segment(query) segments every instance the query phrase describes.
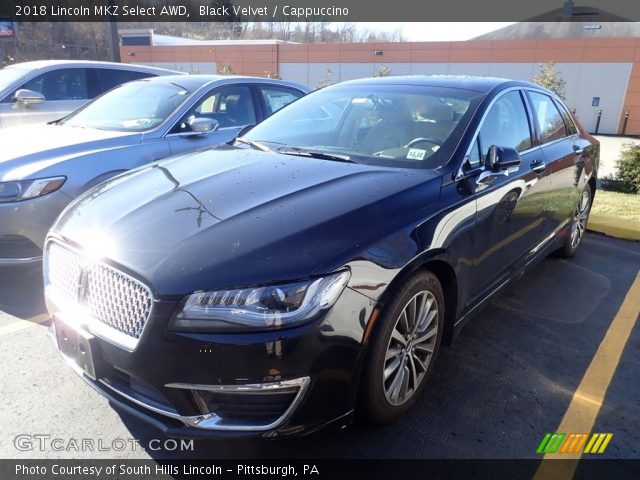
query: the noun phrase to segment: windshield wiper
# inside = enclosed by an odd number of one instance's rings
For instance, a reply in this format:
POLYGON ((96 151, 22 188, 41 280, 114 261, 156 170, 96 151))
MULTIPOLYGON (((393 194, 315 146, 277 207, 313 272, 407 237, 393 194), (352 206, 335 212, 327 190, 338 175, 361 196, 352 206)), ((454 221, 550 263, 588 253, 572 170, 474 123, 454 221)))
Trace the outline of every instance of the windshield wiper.
POLYGON ((358 163, 349 156, 341 154, 335 154, 318 151, 298 149, 299 148, 288 148, 283 147, 279 149, 278 148, 278 152, 285 155, 289 155, 306 157, 351 163, 358 163))
POLYGON ((271 152, 271 150, 266 146, 258 142, 253 141, 242 137, 237 137, 235 140, 241 143, 249 145, 254 149, 266 152, 271 152))

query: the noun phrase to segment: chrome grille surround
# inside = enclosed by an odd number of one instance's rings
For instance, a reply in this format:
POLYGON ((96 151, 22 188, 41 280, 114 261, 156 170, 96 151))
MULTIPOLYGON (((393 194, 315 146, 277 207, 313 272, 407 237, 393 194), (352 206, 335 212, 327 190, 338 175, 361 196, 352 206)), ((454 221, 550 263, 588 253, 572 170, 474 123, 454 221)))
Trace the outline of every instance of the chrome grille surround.
POLYGON ((121 271, 99 260, 88 258, 80 251, 55 239, 51 239, 46 243, 44 259, 45 292, 55 305, 67 315, 71 312, 75 312, 76 321, 84 325, 93 333, 130 350, 135 349, 151 313, 153 304, 153 295, 149 287, 121 271))

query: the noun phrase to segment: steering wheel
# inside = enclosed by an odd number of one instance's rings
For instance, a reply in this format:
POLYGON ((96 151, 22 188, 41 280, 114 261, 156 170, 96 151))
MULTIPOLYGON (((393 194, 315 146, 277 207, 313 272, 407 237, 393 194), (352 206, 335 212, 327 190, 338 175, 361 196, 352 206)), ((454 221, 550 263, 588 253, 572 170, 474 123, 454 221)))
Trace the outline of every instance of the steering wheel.
POLYGON ((428 137, 417 137, 412 140, 403 147, 406 148, 411 148, 417 144, 425 142, 428 142, 439 147, 443 146, 442 145, 442 142, 438 140, 428 137))

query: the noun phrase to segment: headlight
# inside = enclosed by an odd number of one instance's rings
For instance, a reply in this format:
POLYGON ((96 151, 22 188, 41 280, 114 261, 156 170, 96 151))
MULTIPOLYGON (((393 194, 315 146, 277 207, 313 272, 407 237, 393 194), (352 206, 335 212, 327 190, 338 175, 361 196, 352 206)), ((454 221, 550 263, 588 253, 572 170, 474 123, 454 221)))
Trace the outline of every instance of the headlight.
POLYGON ((311 321, 319 315, 332 307, 342 292, 350 277, 350 271, 342 271, 327 276, 294 283, 251 288, 195 292, 184 299, 180 310, 171 323, 170 328, 174 330, 191 331, 218 331, 225 332, 253 330, 270 330, 299 325, 311 321))
POLYGON ((42 196, 57 190, 64 184, 66 177, 52 177, 47 178, 32 180, 5 182, 0 182, 0 203, 5 202, 15 202, 30 199, 36 197, 42 196))

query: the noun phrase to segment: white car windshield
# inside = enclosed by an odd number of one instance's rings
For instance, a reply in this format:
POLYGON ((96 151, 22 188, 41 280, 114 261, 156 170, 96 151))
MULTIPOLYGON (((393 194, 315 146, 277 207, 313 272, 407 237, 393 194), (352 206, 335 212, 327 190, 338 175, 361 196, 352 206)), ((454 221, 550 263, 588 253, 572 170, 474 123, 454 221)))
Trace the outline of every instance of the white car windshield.
POLYGON ((160 81, 136 81, 125 84, 110 91, 62 120, 58 124, 77 127, 87 127, 105 130, 124 131, 143 131, 151 129, 159 125, 167 119, 171 113, 187 100, 190 92, 183 87, 173 83, 167 83, 160 81))

